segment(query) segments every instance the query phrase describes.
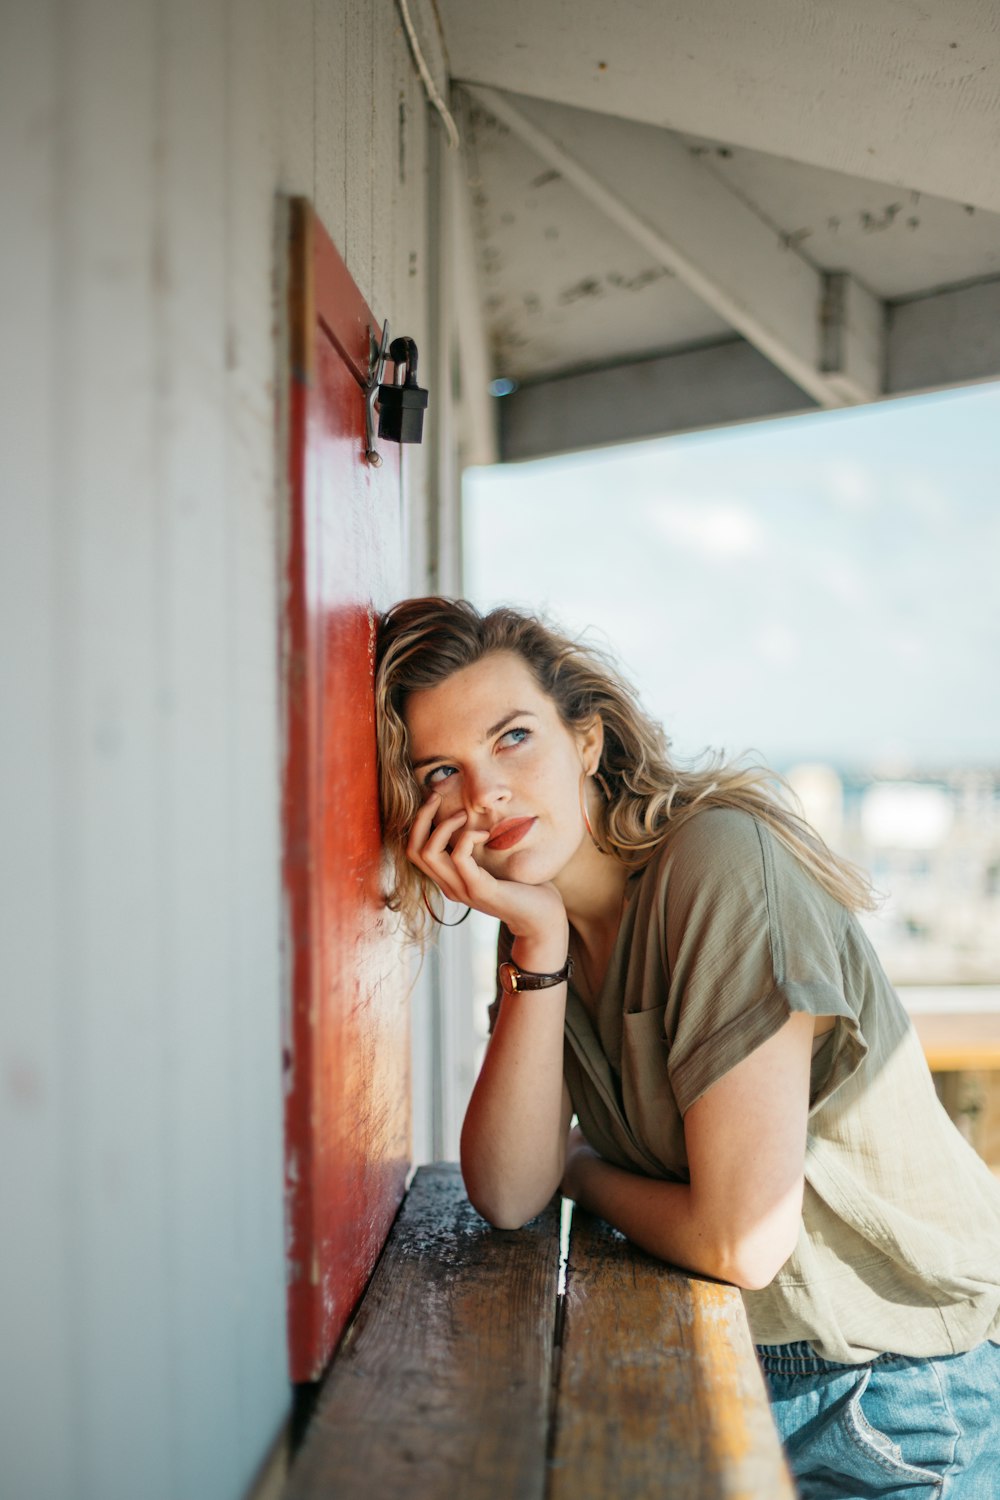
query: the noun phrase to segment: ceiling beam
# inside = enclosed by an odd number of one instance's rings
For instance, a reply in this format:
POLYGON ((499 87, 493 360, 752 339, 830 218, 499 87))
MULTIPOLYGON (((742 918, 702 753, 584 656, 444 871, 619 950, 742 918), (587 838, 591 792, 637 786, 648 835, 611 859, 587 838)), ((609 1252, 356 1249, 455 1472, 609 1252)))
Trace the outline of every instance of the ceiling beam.
POLYGON ((526 460, 714 427, 723 427, 816 409, 815 403, 745 340, 737 336, 716 344, 527 383, 496 402, 500 419, 500 458, 502 462, 526 460))
MULTIPOLYGON (((531 460, 556 454, 787 415, 815 408, 813 402, 744 339, 736 337, 725 341, 523 384, 512 394, 499 401, 501 461, 531 460)), ((888 305, 888 396, 926 392, 1000 377, 1000 278, 888 305)))
POLYGON ((671 133, 647 125, 465 85, 476 101, 686 285, 821 406, 835 407, 869 401, 883 392, 884 318, 881 302, 846 273, 831 279, 815 268, 792 244, 671 133))
POLYGON ((889 309, 888 359, 888 390, 893 393, 933 389, 987 379, 1000 379, 1000 278, 993 278, 892 304, 889 309))

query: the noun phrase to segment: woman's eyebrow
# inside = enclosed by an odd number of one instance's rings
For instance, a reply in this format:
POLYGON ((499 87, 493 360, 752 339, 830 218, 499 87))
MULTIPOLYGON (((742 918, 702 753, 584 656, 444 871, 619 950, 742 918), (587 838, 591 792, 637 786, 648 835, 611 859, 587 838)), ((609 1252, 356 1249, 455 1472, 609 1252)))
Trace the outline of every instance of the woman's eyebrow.
MULTIPOLYGON (((529 710, 516 709, 506 714, 500 721, 486 729, 483 739, 491 738, 502 730, 515 719, 527 717, 538 717, 529 710)), ((428 764, 441 761, 446 761, 450 758, 445 754, 437 754, 424 757, 411 763, 411 769, 415 771, 428 764)))

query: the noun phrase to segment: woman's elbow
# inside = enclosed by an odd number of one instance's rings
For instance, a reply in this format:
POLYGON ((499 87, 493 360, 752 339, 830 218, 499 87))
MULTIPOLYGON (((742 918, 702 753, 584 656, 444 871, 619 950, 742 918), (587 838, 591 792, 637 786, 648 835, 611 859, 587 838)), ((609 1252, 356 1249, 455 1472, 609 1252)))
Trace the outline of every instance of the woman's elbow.
POLYGON ((743 1291, 762 1291, 771 1284, 785 1260, 776 1261, 763 1257, 749 1256, 731 1263, 722 1278, 743 1291))
POLYGON ((797 1239, 797 1227, 794 1233, 789 1232, 751 1235, 727 1247, 722 1257, 720 1278, 745 1291, 760 1291, 769 1286, 793 1253, 797 1239))
POLYGON ((517 1230, 522 1228, 542 1211, 549 1200, 536 1205, 518 1197, 495 1189, 491 1191, 475 1184, 470 1185, 466 1178, 466 1192, 472 1207, 492 1228, 500 1230, 517 1230))
POLYGON ((470 1195, 470 1201, 478 1214, 495 1230, 515 1231, 524 1227, 534 1215, 523 1215, 516 1212, 505 1211, 505 1206, 495 1207, 490 1204, 475 1200, 470 1195))
POLYGON ((550 1200, 555 1189, 545 1192, 537 1184, 529 1184, 510 1180, 505 1173, 486 1169, 463 1152, 461 1159, 461 1168, 466 1192, 472 1206, 480 1216, 495 1229, 510 1230, 520 1229, 543 1210, 550 1200))
POLYGON ((460 1147, 460 1165, 466 1192, 472 1206, 493 1228, 505 1230, 519 1229, 536 1217, 546 1208, 558 1188, 562 1170, 554 1163, 546 1173, 541 1163, 536 1163, 533 1170, 511 1170, 511 1164, 502 1154, 478 1150, 475 1138, 463 1132, 460 1147))

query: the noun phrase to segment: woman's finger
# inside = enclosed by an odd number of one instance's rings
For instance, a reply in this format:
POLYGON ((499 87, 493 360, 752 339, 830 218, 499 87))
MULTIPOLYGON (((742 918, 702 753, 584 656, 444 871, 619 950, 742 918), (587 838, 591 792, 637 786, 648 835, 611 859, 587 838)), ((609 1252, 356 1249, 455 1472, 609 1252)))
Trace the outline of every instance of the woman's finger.
POLYGON ((470 904, 466 894, 464 884, 450 865, 450 861, 446 858, 431 864, 421 859, 412 861, 417 868, 434 882, 445 897, 450 901, 470 904))
POLYGON ((473 906, 492 914, 491 895, 497 883, 475 861, 473 853, 475 847, 486 842, 489 836, 488 830, 461 830, 457 833, 450 827, 444 830, 455 843, 428 858, 426 845, 420 864, 429 873, 449 899, 473 906))
POLYGON ((440 805, 440 794, 432 793, 424 802, 415 817, 410 829, 406 847, 408 858, 412 859, 415 852, 419 852, 433 828, 433 819, 440 805))
POLYGON ((434 828, 427 839, 421 851, 423 857, 433 859, 451 853, 450 846, 458 833, 463 829, 467 821, 467 813, 459 811, 441 820, 434 828))
POLYGON ((492 884, 493 878, 476 861, 474 855, 475 849, 484 845, 490 837, 489 830, 478 830, 466 829, 456 838, 451 856, 452 860, 464 880, 476 882, 483 878, 492 884))
POLYGON ((436 825, 425 817, 421 818, 419 827, 416 820, 407 845, 407 857, 421 868, 424 860, 438 857, 467 816, 463 811, 452 815, 436 825))
POLYGON ((415 837, 408 849, 408 856, 418 869, 435 881, 445 896, 450 900, 470 904, 461 875, 456 871, 452 858, 450 844, 467 820, 467 813, 459 811, 442 820, 426 837, 420 845, 415 837))

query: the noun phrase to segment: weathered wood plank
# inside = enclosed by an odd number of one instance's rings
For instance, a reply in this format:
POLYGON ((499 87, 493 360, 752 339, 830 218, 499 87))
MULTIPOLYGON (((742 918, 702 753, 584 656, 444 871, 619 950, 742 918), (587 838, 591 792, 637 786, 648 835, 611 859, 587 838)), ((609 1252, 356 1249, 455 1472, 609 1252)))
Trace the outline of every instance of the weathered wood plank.
POLYGON ((571 1232, 553 1463, 548 1500, 606 1500, 647 1500, 652 1494, 676 1500, 792 1500, 794 1494, 768 1407, 763 1381, 752 1348, 739 1293, 733 1288, 678 1273, 635 1249, 616 1232, 585 1213, 575 1211, 571 1232))
POLYGON ((239 1385, 232 1375, 239 1354, 242 1299, 236 1292, 243 1255, 236 1205, 234 1165, 241 1146, 234 1117, 233 1038, 253 1025, 251 997, 239 989, 233 965, 232 896, 242 873, 233 839, 233 649, 232 591, 236 525, 227 503, 227 469, 233 428, 220 417, 226 406, 226 356, 234 341, 228 313, 227 191, 232 164, 226 148, 227 0, 174 0, 157 13, 158 141, 155 159, 155 269, 152 306, 157 339, 156 429, 163 450, 157 461, 158 638, 164 710, 157 738, 168 771, 159 790, 163 949, 161 1092, 184 1099, 184 1109, 166 1109, 162 1125, 163 1203, 169 1275, 153 1294, 163 1299, 172 1352, 169 1408, 172 1485, 179 1494, 224 1495, 240 1472, 239 1385))
POLYGON ((315 63, 317 32, 315 0, 300 0, 290 5, 278 5, 271 0, 273 10, 277 18, 274 31, 276 50, 274 76, 277 99, 278 186, 284 193, 315 195, 318 170, 316 128, 316 98, 317 80, 315 63))
POLYGON ((227 7, 226 148, 225 404, 227 428, 226 497, 230 576, 228 628, 230 886, 227 918, 230 946, 228 1001, 230 1059, 233 1087, 229 1132, 239 1255, 225 1283, 240 1310, 233 1361, 238 1370, 236 1447, 244 1469, 239 1494, 248 1493, 250 1464, 260 1467, 268 1437, 280 1428, 289 1406, 283 1203, 271 1189, 284 1172, 283 1081, 275 1062, 274 1039, 285 993, 277 872, 281 866, 281 718, 274 630, 281 611, 275 510, 283 508, 283 491, 276 485, 275 360, 275 186, 278 176, 278 90, 273 84, 277 34, 285 19, 271 0, 242 0, 227 7))
POLYGON ((558 1267, 558 1213, 554 1205, 522 1231, 492 1231, 470 1207, 456 1166, 434 1166, 419 1170, 357 1317, 346 1336, 292 1475, 285 1500, 315 1500, 332 1495, 370 1495, 385 1500, 461 1495, 464 1500, 541 1499, 545 1489, 545 1463, 558 1267))
MULTIPOLYGON (((368 211, 368 195, 376 190, 365 165, 350 172, 347 152, 347 116, 349 106, 347 40, 348 13, 345 4, 320 4, 315 11, 315 206, 317 214, 333 242, 343 254, 347 243, 349 214, 368 211)), ((387 115, 391 113, 389 101, 381 101, 387 115)))
POLYGON ((80 1497, 169 1499, 175 1481, 173 1412, 175 1343, 170 1310, 171 1287, 178 1287, 168 1189, 167 1119, 185 1096, 175 1093, 169 919, 178 886, 165 839, 169 810, 163 794, 177 772, 163 738, 173 709, 164 663, 164 603, 169 583, 164 559, 160 486, 170 435, 162 429, 157 403, 162 354, 154 289, 159 276, 157 160, 162 144, 160 24, 163 10, 151 0, 80 0, 57 14, 58 107, 51 118, 56 152, 53 291, 57 342, 47 408, 51 413, 54 631, 56 874, 53 920, 61 1054, 54 1083, 62 1116, 63 1210, 46 1232, 60 1239, 72 1297, 62 1354, 73 1372, 73 1494, 80 1497))
POLYGON ((375 75, 374 64, 374 9, 370 0, 346 0, 347 18, 345 41, 345 151, 348 180, 353 176, 357 186, 352 188, 347 206, 344 244, 338 246, 365 300, 371 305, 377 303, 372 280, 372 200, 375 193, 388 191, 388 185, 381 175, 389 169, 389 162, 377 162, 374 152, 375 75))
POLYGON ((60 7, 51 0, 29 5, 0 5, 0 180, 3 196, 3 272, 0 283, 0 441, 4 498, 0 508, 0 683, 0 783, 4 790, 0 851, 2 992, 0 1028, 5 1084, 0 1091, 0 1191, 4 1226, 0 1244, 0 1326, 3 1330, 0 1417, 3 1489, 11 1495, 51 1497, 71 1495, 80 1465, 75 1422, 82 1396, 74 1381, 79 1347, 73 1315, 78 1295, 73 1254, 74 1206, 67 1191, 70 1133, 79 1125, 66 1090, 65 998, 59 985, 71 960, 61 922, 67 819, 61 779, 59 651, 67 607, 53 565, 64 549, 65 524, 54 474, 61 465, 61 414, 54 396, 63 344, 53 295, 63 223, 60 129, 70 128, 59 42, 60 7))
POLYGON ((407 43, 401 33, 398 8, 394 0, 380 0, 370 8, 373 21, 371 79, 373 98, 381 107, 372 110, 371 247, 371 288, 374 307, 392 308, 393 287, 394 234, 398 232, 395 214, 395 186, 398 175, 399 127, 394 71, 396 47, 405 48, 407 43))
MULTIPOLYGON (((434 280, 442 270, 430 254, 429 217, 432 206, 428 177, 429 159, 430 112, 408 43, 400 25, 395 48, 398 141, 393 192, 393 305, 400 328, 416 340, 421 355, 421 368, 429 378, 438 369, 437 324, 430 311, 440 291, 434 280)), ((430 416, 423 444, 410 449, 404 458, 407 506, 404 518, 409 591, 418 595, 431 591, 427 515, 437 439, 434 416, 430 416)), ((451 1159, 457 1154, 458 1132, 453 1122, 459 1120, 472 1080, 451 1087, 443 1100, 445 1123, 442 1149, 438 1154, 451 1159)), ((449 1018, 464 1018, 469 1007, 444 1005, 449 1018)), ((433 389, 432 402, 439 403, 442 391, 428 379, 426 383, 433 389)))

